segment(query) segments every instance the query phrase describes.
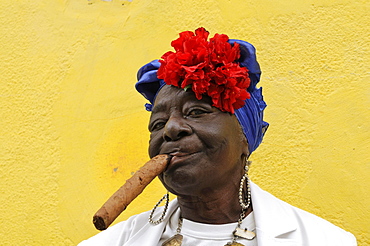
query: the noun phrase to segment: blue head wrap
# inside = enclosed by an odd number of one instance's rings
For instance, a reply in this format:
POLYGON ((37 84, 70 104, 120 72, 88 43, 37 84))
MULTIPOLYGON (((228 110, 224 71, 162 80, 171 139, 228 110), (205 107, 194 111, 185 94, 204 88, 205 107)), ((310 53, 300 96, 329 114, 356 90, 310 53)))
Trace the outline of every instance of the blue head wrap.
MULTIPOLYGON (((262 141, 264 134, 268 127, 268 123, 263 120, 263 111, 266 106, 266 104, 263 99, 262 92, 262 88, 255 88, 260 79, 261 71, 258 63, 256 59, 255 49, 253 45, 245 41, 233 39, 228 39, 230 44, 238 43, 240 46, 240 58, 238 61, 242 67, 246 67, 249 71, 250 85, 247 89, 251 97, 245 100, 245 105, 241 108, 235 110, 235 114, 242 128, 248 142, 249 152, 252 153, 259 145, 262 141)), ((146 110, 151 111, 157 94, 162 87, 166 84, 163 80, 157 78, 157 72, 161 64, 157 59, 140 68, 137 75, 138 81, 135 86, 138 92, 142 94, 152 104, 146 104, 146 110)))

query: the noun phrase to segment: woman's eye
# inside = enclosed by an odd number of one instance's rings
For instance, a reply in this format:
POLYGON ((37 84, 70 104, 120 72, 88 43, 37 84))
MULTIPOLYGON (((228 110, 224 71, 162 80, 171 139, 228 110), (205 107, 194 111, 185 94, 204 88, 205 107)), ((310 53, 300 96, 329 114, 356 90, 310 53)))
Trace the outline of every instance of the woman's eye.
POLYGON ((162 129, 165 125, 165 122, 161 122, 163 121, 159 122, 156 122, 156 123, 152 125, 151 130, 152 131, 158 130, 162 129))
POLYGON ((197 116, 207 113, 205 110, 199 109, 195 109, 191 110, 188 114, 190 116, 197 116))

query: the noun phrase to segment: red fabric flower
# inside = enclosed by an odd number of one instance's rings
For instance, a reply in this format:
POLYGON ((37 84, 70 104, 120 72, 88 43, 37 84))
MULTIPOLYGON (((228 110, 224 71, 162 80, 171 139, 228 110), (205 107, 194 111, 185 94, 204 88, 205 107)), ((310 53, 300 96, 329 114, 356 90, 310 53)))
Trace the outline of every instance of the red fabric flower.
POLYGON ((237 61, 240 57, 240 53, 239 44, 235 43, 232 45, 228 43, 229 37, 224 34, 217 34, 208 41, 208 37, 209 33, 203 28, 198 28, 194 33, 190 31, 186 31, 179 34, 180 37, 171 43, 176 52, 169 51, 162 56, 161 65, 156 76, 167 84, 182 88, 191 88, 199 101, 203 95, 207 95, 212 98, 213 105, 223 111, 234 113, 234 110, 242 107, 245 103, 244 101, 251 97, 247 91, 250 81, 247 68, 241 67, 237 61))

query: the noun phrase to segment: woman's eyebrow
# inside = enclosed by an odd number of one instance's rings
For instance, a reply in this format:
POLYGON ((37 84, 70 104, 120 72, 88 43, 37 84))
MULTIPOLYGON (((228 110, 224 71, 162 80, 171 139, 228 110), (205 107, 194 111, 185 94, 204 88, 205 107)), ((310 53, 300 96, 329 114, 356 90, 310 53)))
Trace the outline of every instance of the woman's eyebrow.
POLYGON ((159 104, 155 106, 154 105, 152 112, 152 114, 160 112, 165 111, 166 107, 165 104, 159 104))

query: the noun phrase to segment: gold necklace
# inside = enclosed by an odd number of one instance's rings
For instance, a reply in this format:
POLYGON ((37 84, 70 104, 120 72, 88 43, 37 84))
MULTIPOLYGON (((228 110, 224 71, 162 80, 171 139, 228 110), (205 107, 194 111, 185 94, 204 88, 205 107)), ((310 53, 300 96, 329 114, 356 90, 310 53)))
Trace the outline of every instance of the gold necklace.
MULTIPOLYGON (((256 235, 255 234, 254 232, 248 230, 247 228, 243 229, 240 227, 243 220, 245 216, 245 212, 244 209, 240 215, 236 229, 233 232, 233 237, 232 241, 227 243, 225 246, 244 246, 243 244, 236 242, 237 237, 238 238, 243 238, 249 240, 250 240, 254 239, 256 235)), ((181 246, 182 244, 183 236, 181 235, 182 223, 182 219, 181 214, 178 221, 178 226, 176 232, 176 234, 162 243, 162 246, 181 246)))

